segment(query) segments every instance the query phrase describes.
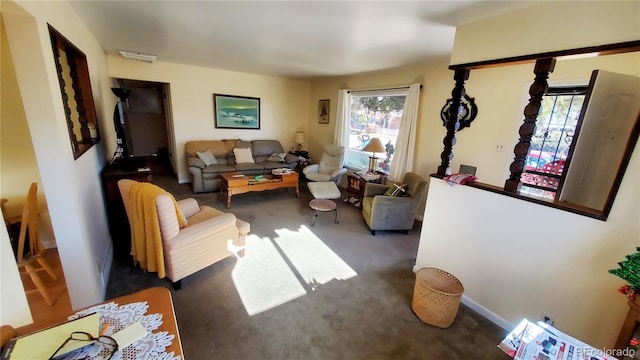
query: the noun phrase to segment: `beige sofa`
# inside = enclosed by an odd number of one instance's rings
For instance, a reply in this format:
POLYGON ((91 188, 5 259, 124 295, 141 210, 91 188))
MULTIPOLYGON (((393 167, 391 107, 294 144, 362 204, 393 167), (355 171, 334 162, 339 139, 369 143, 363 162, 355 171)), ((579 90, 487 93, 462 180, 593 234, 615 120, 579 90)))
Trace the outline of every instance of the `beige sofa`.
POLYGON ((221 186, 220 174, 227 172, 239 172, 246 175, 269 175, 273 169, 284 167, 294 169, 297 165, 298 157, 287 153, 283 161, 273 161, 269 159, 273 154, 283 154, 284 150, 280 142, 276 140, 261 140, 245 141, 237 139, 230 139, 226 140, 197 140, 185 142, 186 161, 192 177, 192 188, 194 193, 217 191, 221 186), (252 157, 255 163, 236 163, 233 148, 251 148, 252 157), (197 156, 197 152, 206 152, 208 149, 214 157, 217 163, 208 166, 197 156))

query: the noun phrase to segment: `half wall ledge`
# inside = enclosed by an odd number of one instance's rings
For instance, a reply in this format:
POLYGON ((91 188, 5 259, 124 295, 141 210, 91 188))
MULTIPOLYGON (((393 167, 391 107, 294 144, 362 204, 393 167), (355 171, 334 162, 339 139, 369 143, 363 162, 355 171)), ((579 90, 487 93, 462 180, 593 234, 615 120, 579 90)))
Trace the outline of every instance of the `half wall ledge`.
MULTIPOLYGON (((466 186, 502 195, 537 204, 589 217, 599 220, 605 221, 606 218, 601 211, 581 206, 560 201, 531 197, 505 191, 502 187, 497 186, 480 182, 470 182, 461 186, 466 186)), ((434 173, 430 175, 430 177, 444 180, 445 176, 434 173)))

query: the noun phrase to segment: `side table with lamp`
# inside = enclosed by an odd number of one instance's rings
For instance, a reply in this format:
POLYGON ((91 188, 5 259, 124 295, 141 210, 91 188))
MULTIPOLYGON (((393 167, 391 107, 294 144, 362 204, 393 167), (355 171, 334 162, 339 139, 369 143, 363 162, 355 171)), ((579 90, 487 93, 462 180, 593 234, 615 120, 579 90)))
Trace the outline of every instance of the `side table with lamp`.
POLYGON ((302 145, 305 141, 305 133, 302 131, 297 131, 294 136, 293 142, 296 144, 291 152, 288 153, 298 157, 298 164, 295 170, 300 174, 301 180, 305 180, 302 171, 303 168, 311 163, 311 159, 309 157, 308 151, 302 151, 302 145))
POLYGON ((345 201, 357 207, 360 207, 364 194, 364 190, 367 182, 382 184, 385 184, 387 175, 382 172, 376 171, 378 158, 374 155, 377 153, 383 153, 387 151, 378 137, 373 137, 362 150, 366 152, 370 152, 374 154, 369 157, 369 168, 367 172, 360 172, 352 173, 347 175, 347 186, 346 190, 348 195, 345 201))
POLYGON ((369 158, 369 173, 374 173, 377 166, 377 162, 378 158, 374 155, 377 153, 385 153, 386 151, 385 147, 381 142, 379 138, 375 137, 370 140, 361 151, 374 153, 369 158))

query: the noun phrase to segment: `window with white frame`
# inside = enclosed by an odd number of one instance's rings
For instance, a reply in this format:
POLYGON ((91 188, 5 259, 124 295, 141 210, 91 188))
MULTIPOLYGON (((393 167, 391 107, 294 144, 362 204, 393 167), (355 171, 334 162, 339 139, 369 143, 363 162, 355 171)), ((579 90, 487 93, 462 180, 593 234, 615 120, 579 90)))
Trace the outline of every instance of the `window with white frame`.
POLYGON ((536 131, 531 140, 529 151, 525 161, 525 168, 521 177, 522 187, 521 192, 546 198, 554 199, 560 188, 566 160, 573 151, 573 140, 587 90, 587 86, 577 86, 575 87, 551 87, 543 98, 542 103, 536 122, 536 131))
POLYGON ((375 170, 387 173, 392 160, 401 123, 407 89, 351 92, 350 117, 345 123, 345 131, 349 133, 345 162, 347 166, 360 169, 368 169, 370 156, 374 155, 377 159, 375 163, 375 170), (367 144, 375 137, 379 138, 385 149, 384 153, 371 153, 363 151, 367 144))

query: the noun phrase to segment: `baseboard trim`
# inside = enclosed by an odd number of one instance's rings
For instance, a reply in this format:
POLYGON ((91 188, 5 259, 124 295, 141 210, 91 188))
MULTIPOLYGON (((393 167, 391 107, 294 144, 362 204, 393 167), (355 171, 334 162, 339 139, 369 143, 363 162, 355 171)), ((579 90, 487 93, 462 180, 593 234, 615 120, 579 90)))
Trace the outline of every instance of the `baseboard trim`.
POLYGON ((107 286, 110 272, 113 260, 113 244, 111 240, 108 247, 107 251, 103 260, 102 266, 99 266, 100 277, 101 279, 102 293, 102 297, 105 298, 106 296, 107 286))
MULTIPOLYGON (((491 311, 466 295, 463 294, 461 300, 462 303, 482 316, 496 325, 503 329, 510 332, 513 328, 515 326, 503 318, 491 311)), ((415 264, 411 270, 415 273, 421 268, 416 265, 415 264)))
POLYGON ((461 300, 462 303, 479 314, 506 331, 510 331, 513 329, 514 325, 498 315, 483 306, 474 300, 467 296, 463 294, 461 300))

